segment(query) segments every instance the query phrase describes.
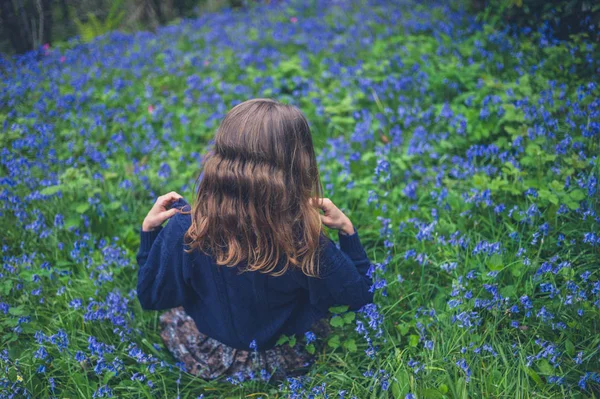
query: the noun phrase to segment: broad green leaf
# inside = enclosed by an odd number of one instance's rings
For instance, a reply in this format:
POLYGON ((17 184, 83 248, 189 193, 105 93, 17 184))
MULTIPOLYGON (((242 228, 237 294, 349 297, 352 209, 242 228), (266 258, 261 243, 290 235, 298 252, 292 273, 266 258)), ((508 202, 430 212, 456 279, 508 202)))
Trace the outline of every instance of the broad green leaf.
POLYGON ((587 197, 584 191, 580 189, 575 189, 569 193, 570 198, 574 201, 580 201, 587 197))
POLYGON ((571 210, 575 210, 579 209, 579 205, 578 203, 571 200, 567 200, 565 203, 571 210))
POLYGON ((282 345, 288 342, 289 338, 285 335, 281 335, 277 341, 276 344, 277 346, 282 345))
POLYGON ((78 227, 81 221, 81 220, 79 216, 72 216, 68 218, 67 218, 65 222, 65 228, 78 227))
POLYGON ((1 284, 0 285, 0 294, 4 295, 8 295, 10 292, 13 286, 13 281, 11 280, 6 280, 1 284))
POLYGON ((13 315, 18 316, 26 315, 27 313, 27 311, 23 306, 19 305, 20 306, 12 307, 9 309, 9 313, 13 315))
POLYGON ((556 374, 554 369, 546 359, 540 359, 537 364, 540 371, 542 373, 546 375, 552 375, 556 374))
POLYGON ((418 345, 419 341, 419 336, 414 334, 411 334, 409 337, 409 344, 411 347, 415 347, 418 345))
POLYGON ((352 339, 348 339, 343 342, 343 347, 349 351, 350 352, 356 352, 357 350, 357 346, 355 340, 351 338, 352 339))
POLYGON ((329 346, 335 349, 339 347, 341 343, 340 342, 340 338, 338 335, 334 335, 330 337, 328 341, 328 346, 329 346))
POLYGON ((576 350, 574 345, 572 341, 568 340, 565 343, 565 349, 567 353, 571 356, 574 356, 576 350))
POLYGON ((75 211, 78 213, 82 214, 86 212, 90 207, 91 206, 87 203, 80 203, 75 207, 75 211))
POLYGON ((410 328, 410 326, 409 325, 405 323, 401 323, 401 324, 396 325, 396 327, 399 331, 402 336, 406 335, 408 332, 410 328))
POLYGON ((526 366, 525 371, 540 387, 541 385, 542 387, 543 383, 539 375, 532 369, 526 366))
POLYGON ((61 185, 58 185, 54 186, 50 186, 43 188, 45 189, 40 190, 40 194, 44 195, 49 196, 53 195, 59 192, 63 187, 61 185))
POLYGON ((107 206, 106 204, 106 209, 112 210, 116 210, 121 208, 122 204, 120 201, 112 201, 114 202, 110 202, 107 206))
POLYGON ((338 316, 334 316, 330 321, 331 326, 336 327, 340 327, 344 325, 344 320, 342 317, 338 316))
POLYGON ((349 313, 345 313, 343 317, 345 324, 349 324, 353 322, 351 321, 354 321, 356 317, 356 314, 353 312, 347 312, 349 313))
POLYGON ((347 311, 349 307, 347 306, 338 306, 334 307, 330 307, 329 310, 331 313, 335 314, 339 314, 343 313, 347 311))

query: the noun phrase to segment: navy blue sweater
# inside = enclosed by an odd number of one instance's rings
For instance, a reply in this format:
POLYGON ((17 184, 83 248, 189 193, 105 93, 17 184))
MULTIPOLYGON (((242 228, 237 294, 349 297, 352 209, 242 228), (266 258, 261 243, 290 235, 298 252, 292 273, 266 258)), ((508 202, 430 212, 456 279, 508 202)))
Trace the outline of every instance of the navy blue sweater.
MULTIPOLYGON (((235 267, 218 266, 210 257, 198 250, 188 253, 184 251, 184 235, 191 223, 191 215, 177 214, 171 218, 164 228, 149 232, 141 232, 141 243, 137 258, 139 266, 137 292, 142 308, 149 310, 161 310, 182 306, 195 322, 200 332, 229 346, 240 349, 248 349, 254 339, 260 351, 273 347, 281 334, 302 334, 310 329, 312 323, 327 315, 329 306, 348 305, 353 311, 373 301, 373 294, 369 291, 373 281, 366 275, 371 265, 356 233, 352 235, 339 234, 340 249, 328 238, 322 235, 326 245, 321 252, 319 277, 308 277, 299 270, 290 268, 284 275, 275 277, 258 272, 241 272, 235 267)), ((173 206, 180 208, 188 204, 179 199, 173 206)))

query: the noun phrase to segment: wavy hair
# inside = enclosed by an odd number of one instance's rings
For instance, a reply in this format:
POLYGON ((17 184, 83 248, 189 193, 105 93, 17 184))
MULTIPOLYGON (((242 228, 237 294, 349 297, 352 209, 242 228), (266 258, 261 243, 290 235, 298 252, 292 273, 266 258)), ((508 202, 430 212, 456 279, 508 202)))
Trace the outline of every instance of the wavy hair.
POLYGON ((298 108, 268 99, 252 99, 239 104, 230 110, 217 130, 213 148, 204 159, 196 199, 191 209, 192 223, 186 234, 186 241, 190 251, 197 249, 213 257, 220 266, 236 266, 245 262, 244 271, 257 271, 274 275, 282 275, 291 267, 299 268, 305 275, 318 276, 318 257, 322 227, 318 210, 309 203, 310 198, 315 200, 321 197, 322 192, 310 129, 307 120, 298 108))

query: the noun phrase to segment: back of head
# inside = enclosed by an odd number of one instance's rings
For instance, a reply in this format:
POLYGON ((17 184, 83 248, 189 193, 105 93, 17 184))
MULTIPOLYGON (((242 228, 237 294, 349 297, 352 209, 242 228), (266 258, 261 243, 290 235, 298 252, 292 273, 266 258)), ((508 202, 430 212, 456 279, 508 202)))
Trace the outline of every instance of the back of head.
POLYGON ((300 268, 306 275, 316 275, 318 270, 318 251, 321 223, 318 211, 309 204, 309 199, 321 197, 321 187, 311 134, 307 120, 297 108, 267 99, 253 99, 235 106, 225 117, 216 134, 214 148, 205 159, 197 197, 192 210, 192 224, 186 235, 188 245, 211 255, 219 265, 233 266, 245 262, 247 270, 280 275, 290 267, 300 268))

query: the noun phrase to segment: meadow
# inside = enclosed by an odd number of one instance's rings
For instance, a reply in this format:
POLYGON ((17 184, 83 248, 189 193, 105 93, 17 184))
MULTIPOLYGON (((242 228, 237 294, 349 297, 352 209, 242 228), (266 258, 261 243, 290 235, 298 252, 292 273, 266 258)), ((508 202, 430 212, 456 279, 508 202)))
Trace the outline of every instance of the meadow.
POLYGON ((489 26, 464 10, 460 2, 422 4, 413 0, 296 1, 204 15, 150 32, 107 34, 87 44, 74 40, 14 58, 0 59, 0 213, 2 257, 0 272, 0 398, 397 398, 583 398, 600 396, 600 322, 598 153, 600 149, 600 45, 582 35, 560 42, 545 25, 536 30, 489 26), (158 334, 158 312, 143 312, 136 298, 136 256, 142 219, 158 195, 175 190, 191 201, 202 161, 220 120, 233 105, 252 97, 274 98, 300 107, 311 122, 325 194, 349 214, 375 267, 375 303, 353 313, 333 308, 331 323, 334 329, 310 374, 278 385, 255 378, 206 382, 187 374, 165 349, 158 334))

